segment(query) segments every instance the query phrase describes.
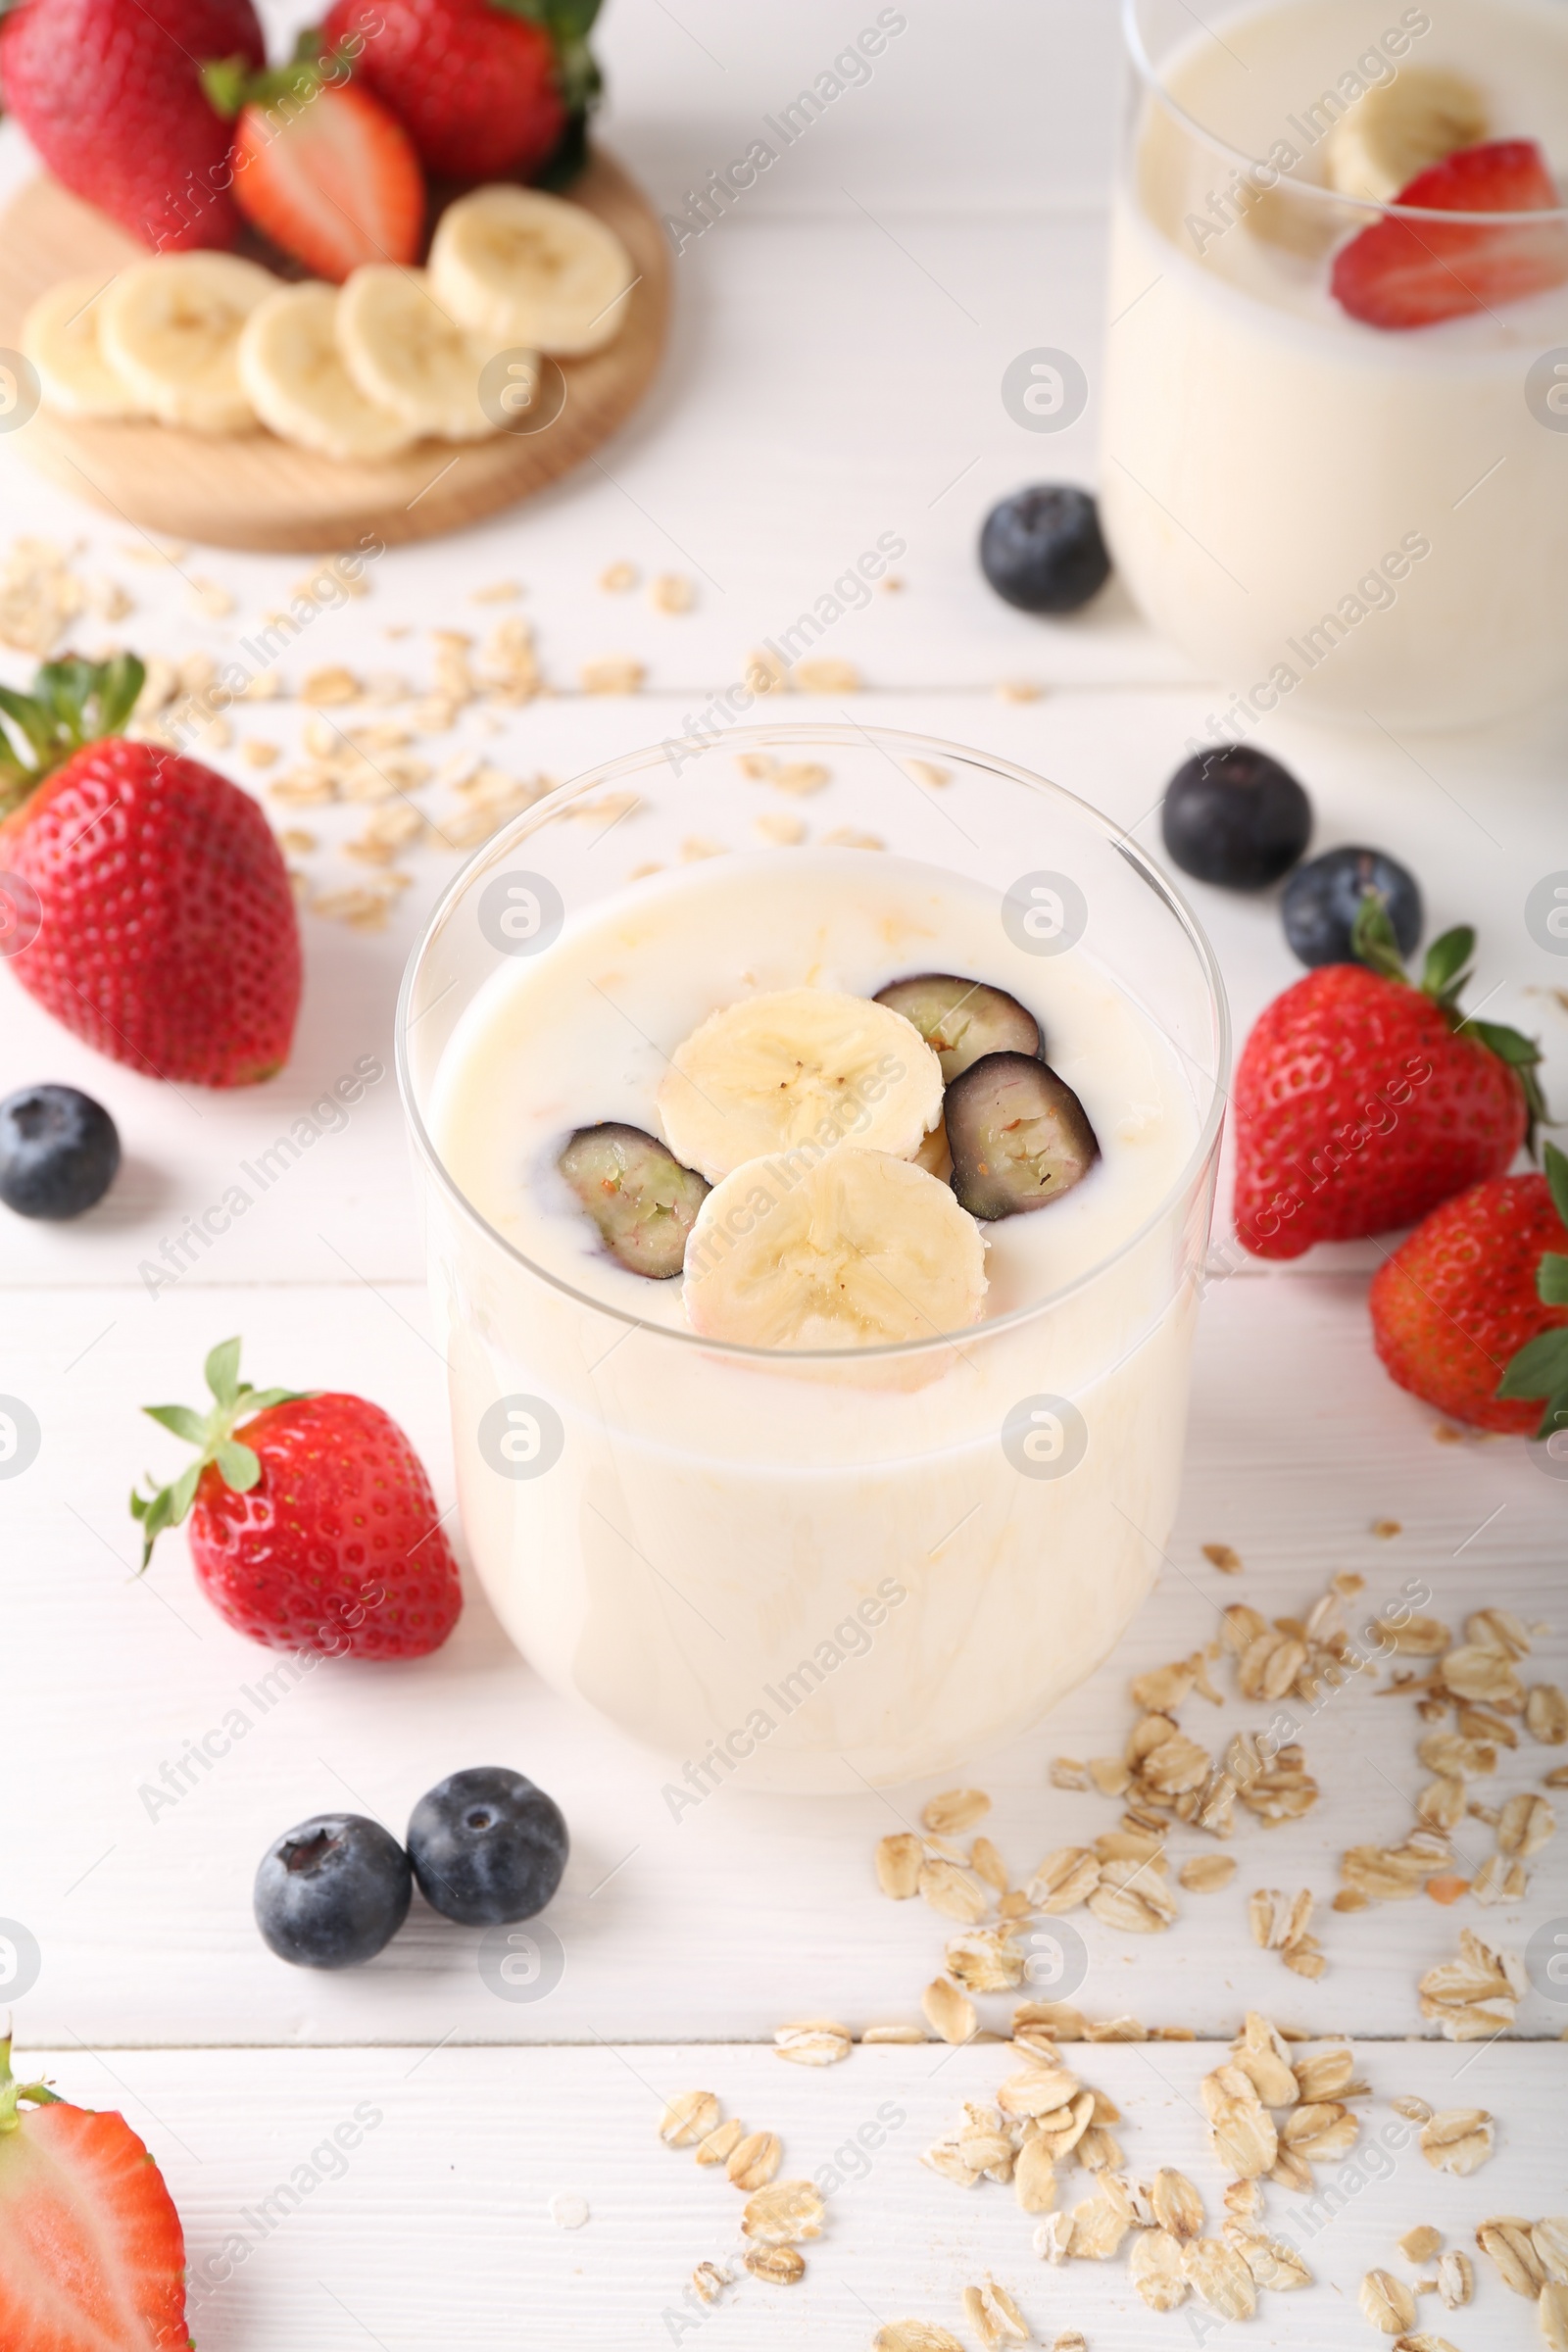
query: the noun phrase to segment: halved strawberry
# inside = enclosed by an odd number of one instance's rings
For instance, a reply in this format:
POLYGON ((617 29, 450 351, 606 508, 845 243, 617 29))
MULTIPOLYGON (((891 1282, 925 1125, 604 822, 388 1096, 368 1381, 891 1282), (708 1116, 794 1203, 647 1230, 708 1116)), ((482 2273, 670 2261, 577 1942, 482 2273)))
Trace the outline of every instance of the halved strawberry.
MULTIPOLYGON (((1332 268, 1332 292, 1352 318, 1384 329, 1406 329, 1488 309, 1543 291, 1568 279, 1568 226, 1559 219, 1534 225, 1514 220, 1492 226, 1473 221, 1449 225, 1426 220, 1403 220, 1392 214, 1362 231, 1341 250, 1332 268)), ((1489 142, 1457 151, 1410 181, 1396 198, 1396 205, 1442 212, 1518 214, 1555 211, 1563 202, 1540 145, 1523 139, 1489 142)))
POLYGON ((348 83, 331 58, 255 76, 234 75, 227 66, 209 68, 203 79, 220 112, 238 115, 230 157, 234 198, 243 214, 274 243, 320 277, 339 283, 364 264, 416 262, 423 237, 426 196, 422 168, 407 131, 380 100, 357 82, 348 83))
POLYGON ((0 2040, 0 2342, 7 2352, 185 2352, 192 2343, 185 2313, 185 2248, 179 2217, 153 2157, 122 2116, 67 2105, 41 2083, 20 2084, 11 2077, 9 2037, 0 2040))

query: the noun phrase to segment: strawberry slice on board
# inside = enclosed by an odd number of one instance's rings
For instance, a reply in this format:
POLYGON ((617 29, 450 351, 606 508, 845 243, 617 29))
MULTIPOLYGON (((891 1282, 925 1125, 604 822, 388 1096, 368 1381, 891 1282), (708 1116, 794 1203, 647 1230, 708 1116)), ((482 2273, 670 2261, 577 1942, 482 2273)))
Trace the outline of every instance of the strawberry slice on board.
POLYGON ((12 2076, 10 2035, 0 2038, 0 2342, 7 2352, 187 2352, 192 2343, 185 2309, 185 2246, 179 2217, 154 2158, 122 2117, 65 2103, 41 2082, 18 2082, 12 2076))
POLYGON ((1403 330, 1484 311, 1542 292, 1568 279, 1568 223, 1559 218, 1543 220, 1454 221, 1399 218, 1397 209, 1509 216, 1559 213, 1563 200, 1540 146, 1532 140, 1503 140, 1460 149, 1419 174, 1398 193, 1395 210, 1357 234, 1340 251, 1333 265, 1331 291, 1349 316, 1381 329, 1403 330))
POLYGON ((347 81, 345 60, 329 56, 251 76, 237 60, 205 69, 204 85, 218 111, 236 120, 230 159, 234 199, 247 219, 278 247, 319 276, 338 284, 363 265, 416 263, 423 240, 426 201, 423 170, 408 132, 382 101, 360 83, 347 81))

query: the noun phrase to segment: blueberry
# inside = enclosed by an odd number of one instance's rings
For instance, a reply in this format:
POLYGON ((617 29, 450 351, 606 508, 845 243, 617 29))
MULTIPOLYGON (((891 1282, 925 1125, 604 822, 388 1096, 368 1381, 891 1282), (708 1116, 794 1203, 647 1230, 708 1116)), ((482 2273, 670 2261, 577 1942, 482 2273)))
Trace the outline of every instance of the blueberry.
POLYGON ((685 1246, 709 1186, 702 1176, 682 1165, 656 1137, 626 1124, 606 1123, 574 1131, 557 1161, 559 1170, 596 1226, 609 1252, 631 1272, 653 1279, 670 1279, 682 1273, 685 1246))
POLYGON ((952 1188, 960 1204, 978 1219, 989 1221, 1044 1208, 1082 1181, 1099 1157, 1099 1144, 1078 1097, 1059 1076, 1038 1057, 1010 1051, 992 1054, 970 1064, 946 1090, 943 1108, 953 1162, 952 1188))
POLYGON ((1418 884, 1405 868, 1380 851, 1354 845, 1328 852, 1301 866, 1292 877, 1283 896, 1282 910, 1287 941, 1299 960, 1309 967, 1355 960, 1350 936, 1362 900, 1370 894, 1383 899, 1401 956, 1409 956, 1420 939, 1425 915, 1418 884))
POLYGON ((313 1817, 274 1841, 258 1869, 254 1896, 256 1921, 266 1942, 279 1958, 299 1966, 333 1969, 363 1964, 382 1950, 405 1921, 411 1902, 413 1880, 408 1856, 379 1823, 354 1813, 313 1817))
POLYGON ((1310 802, 1297 779, 1277 761, 1248 746, 1234 744, 1197 755, 1178 769, 1167 787, 1162 806, 1162 836, 1167 855, 1181 870, 1202 881, 1237 890, 1259 890, 1278 880, 1298 860, 1309 842, 1312 820, 1310 802))
POLYGON ((1103 586, 1111 567, 1093 495, 1075 486, 1054 484, 1028 487, 1000 502, 985 518, 979 545, 981 568, 993 589, 1009 604, 1033 613, 1065 613, 1081 608, 1103 586))
POLYGON ((24 1216, 59 1221, 74 1218, 93 1206, 106 1194, 120 1166, 121 1149, 116 1127, 108 1112, 96 1101, 70 1087, 48 1084, 19 1090, 0 1103, 0 1201, 24 1216))
POLYGON ((408 1848, 416 1880, 432 1908, 463 1925, 481 1926, 525 1920, 544 1908, 556 1893, 570 1847, 565 1822, 556 1802, 521 1774, 499 1768, 472 1768, 451 1775, 416 1803, 409 1824, 408 1848))
POLYGON ((873 1001, 906 1016, 938 1054, 945 1084, 950 1084, 982 1056, 1006 1050, 1037 1056, 1045 1052, 1038 1020, 1010 995, 986 984, 956 975, 927 973, 890 984, 873 1001))

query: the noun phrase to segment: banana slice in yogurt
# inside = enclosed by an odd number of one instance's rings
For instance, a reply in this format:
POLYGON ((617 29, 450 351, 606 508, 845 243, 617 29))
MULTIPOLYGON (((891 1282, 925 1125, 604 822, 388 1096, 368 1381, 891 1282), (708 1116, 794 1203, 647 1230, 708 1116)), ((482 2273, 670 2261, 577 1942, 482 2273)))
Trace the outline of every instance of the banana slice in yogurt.
POLYGON ((1369 89, 1333 127, 1326 149, 1329 182, 1341 194, 1389 203, 1416 176, 1450 154, 1485 140, 1489 130, 1486 103, 1477 87, 1460 74, 1437 68, 1405 67, 1393 81, 1369 89))
POLYGON ((909 1019, 886 1005, 832 990, 805 987, 758 995, 717 1010, 679 1046, 659 1091, 658 1108, 664 1137, 678 1159, 716 1184, 744 1163, 808 1145, 831 1152, 842 1144, 909 1160, 940 1118, 943 1095, 942 1061, 909 1019))

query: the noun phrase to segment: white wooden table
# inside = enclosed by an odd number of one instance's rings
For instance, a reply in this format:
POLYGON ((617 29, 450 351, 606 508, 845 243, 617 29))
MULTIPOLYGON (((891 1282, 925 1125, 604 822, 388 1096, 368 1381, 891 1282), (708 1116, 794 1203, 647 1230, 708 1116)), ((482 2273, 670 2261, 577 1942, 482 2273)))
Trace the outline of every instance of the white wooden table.
MULTIPOLYGON (((870 1850, 934 1791, 793 1801, 730 1791, 672 1825, 660 1793, 665 1767, 568 1710, 508 1646, 476 1588, 448 1648, 409 1668, 327 1665, 285 1691, 257 1692, 270 1659, 227 1631, 197 1594, 177 1538, 137 1582, 126 1490, 173 1452, 135 1407, 197 1394, 203 1350, 241 1330, 255 1377, 364 1390, 410 1428, 447 1503, 451 1467, 400 1119, 390 1075, 176 1283, 150 1291, 142 1268, 340 1073, 368 1053, 390 1069, 396 978, 452 856, 421 849, 388 928, 371 936, 307 917, 308 998, 292 1066, 266 1090, 215 1098, 175 1092, 93 1059, 0 974, 0 1091, 44 1077, 84 1085, 120 1121, 127 1165, 103 1211, 60 1231, 0 1217, 0 1392, 25 1399, 43 1428, 36 1464, 0 1488, 7 1682, 0 1916, 29 1930, 42 1958, 17 2026, 72 2096, 123 2107, 163 2164, 187 2221, 202 2352, 583 2344, 865 2345, 878 2321, 914 2314, 960 2328, 959 2289, 993 2268, 1046 2340, 1075 2325, 1098 2351, 1203 2336, 1138 2304, 1122 2264, 1043 2267, 1007 2189, 960 2192, 917 2155, 1008 2070, 996 2047, 865 2047, 820 2074, 779 2064, 768 2043, 787 2019, 916 2020, 946 1923, 875 1892, 870 1850), (248 1909, 254 1864, 270 1837, 317 1808, 351 1803, 400 1827, 415 1796, 448 1770, 481 1760, 517 1764, 553 1790, 572 1825, 573 1861, 550 1918, 565 1966, 547 1998, 498 2000, 479 1979, 472 1938, 422 1912, 374 1966, 339 1979, 286 1970, 260 1945, 248 1909), (852 2154, 802 2286, 741 2285, 713 2313, 681 2300, 695 2263, 734 2253, 740 2200, 655 2137, 662 2100, 696 2085, 784 2136, 789 2174, 817 2174, 880 2112, 884 2136, 862 2179, 852 2154), (209 1771, 176 1762, 237 1707, 250 1729, 209 1771), (358 2112, 355 2152, 309 2161, 358 2112), (587 2200, 581 2228, 551 2218, 566 2197, 587 2200)), ((323 614, 283 665, 287 684, 329 662, 429 679, 430 629, 529 616, 552 693, 495 722, 473 710, 426 749, 562 776, 673 731, 883 531, 906 540, 902 590, 845 617, 822 648, 864 677, 853 713, 991 748, 1050 774, 1153 839, 1159 790, 1217 695, 1148 635, 1114 588, 1080 622, 1032 623, 988 594, 971 554, 980 514, 1022 480, 1094 477, 1096 410, 1054 441, 1024 434, 1002 409, 1001 371, 1019 350, 1051 343, 1100 371, 1102 208, 1116 112, 1113 23, 1105 0, 993 0, 984 13, 913 5, 865 85, 846 90, 740 205, 680 254, 673 357, 646 411, 585 474, 469 537, 382 557, 364 599, 323 614), (696 582, 696 610, 676 618, 596 585, 616 559, 696 582), (584 696, 579 666, 612 654, 647 664, 641 696, 584 696), (527 591, 515 607, 467 601, 507 578, 527 591)), ((1364 1250, 1219 1275, 1203 1312, 1185 1500, 1162 1585, 1119 1655, 1043 1731, 972 1770, 996 1802, 985 1827, 1023 1879, 1047 1850, 1113 1827, 1115 1803, 1050 1785, 1050 1758, 1114 1751, 1129 1725, 1128 1675, 1207 1642, 1226 1602, 1300 1613, 1341 1567, 1363 1572, 1368 1614, 1418 1579, 1450 1624, 1492 1601, 1544 1626, 1529 1678, 1568 1680, 1564 1487, 1504 1442, 1437 1446, 1432 1416, 1386 1383, 1367 1344, 1364 1250), (1200 1546, 1234 1544, 1246 1575, 1217 1575, 1200 1546)), ((1455 2048, 1419 2019, 1415 1982, 1470 1926, 1513 1952, 1568 1909, 1567 1842, 1543 1853, 1524 1903, 1328 1911, 1346 1845, 1401 1837, 1421 1773, 1410 1704, 1352 1687, 1302 1735, 1323 1801, 1297 1827, 1238 1832, 1239 1875, 1158 1937, 1120 1937, 1085 1915, 1084 2010, 1226 2041, 1252 2006, 1304 2033, 1356 2035, 1373 2094, 1362 2140, 1389 2127, 1396 2094, 1490 2108, 1499 2152, 1473 2180, 1441 2179, 1408 2147, 1312 2241, 1313 2291, 1265 2300, 1246 2341, 1325 2349, 1368 2340, 1356 2284, 1421 2220, 1462 2244, 1486 2213, 1566 2210, 1564 2008, 1532 1989, 1510 2042, 1455 2048), (1308 1984, 1249 1941, 1244 1897, 1259 1885, 1315 1889, 1329 1973, 1308 1984)), ((1309 783, 1322 844, 1370 839, 1419 870, 1433 927, 1480 925, 1478 997, 1545 1040, 1548 1094, 1568 1107, 1567 967, 1530 944, 1521 910, 1531 883, 1568 863, 1560 710, 1475 737, 1395 743, 1279 722, 1264 737, 1309 783)), ((612 0, 604 29, 611 141, 671 211, 876 15, 825 0, 738 17, 718 0, 612 0)), ((33 484, 0 441, 7 530, 75 546, 82 574, 121 581, 135 611, 75 638, 219 656, 300 577, 301 563, 195 549, 149 564, 144 540, 33 484), (230 616, 201 612, 193 580, 230 591, 230 616)), ((1152 2042, 1077 2053, 1125 2113, 1128 2168, 1184 2165, 1216 2210, 1221 2180, 1194 2102, 1216 2050, 1152 2042)), ((1272 906, 1199 890, 1242 1027, 1295 974, 1272 906)), ((1485 2264, 1475 2308, 1419 2322, 1477 2352, 1537 2342, 1535 2316, 1485 2264)), ((305 863, 318 888, 364 879, 333 848, 364 810, 273 811, 321 839, 305 863)), ((293 749, 309 713, 291 700, 245 708, 235 729, 293 749)), ((1531 1787, 1555 1756, 1526 1741, 1485 1794, 1531 1787)), ((0 140, 6 185, 29 168, 11 124, 0 140)), ((1492 1843, 1474 1821, 1458 1835, 1469 1867, 1492 1843)), ((1229 1694, 1213 1740, 1256 1716, 1229 1694)))

